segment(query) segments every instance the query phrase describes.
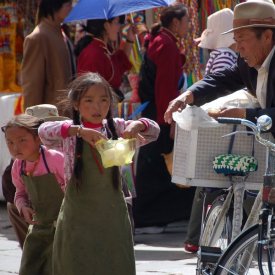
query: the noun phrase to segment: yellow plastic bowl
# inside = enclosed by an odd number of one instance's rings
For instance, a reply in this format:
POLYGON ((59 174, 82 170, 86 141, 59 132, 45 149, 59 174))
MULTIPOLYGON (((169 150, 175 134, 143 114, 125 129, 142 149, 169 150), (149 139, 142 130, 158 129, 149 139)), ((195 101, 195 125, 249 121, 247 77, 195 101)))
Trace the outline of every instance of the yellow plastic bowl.
POLYGON ((103 139, 98 141, 95 145, 96 149, 97 149, 101 156, 103 166, 106 168, 114 166, 122 166, 128 164, 132 162, 132 159, 135 153, 136 144, 136 140, 135 138, 131 139, 124 139, 120 138, 117 140, 105 140, 103 139))

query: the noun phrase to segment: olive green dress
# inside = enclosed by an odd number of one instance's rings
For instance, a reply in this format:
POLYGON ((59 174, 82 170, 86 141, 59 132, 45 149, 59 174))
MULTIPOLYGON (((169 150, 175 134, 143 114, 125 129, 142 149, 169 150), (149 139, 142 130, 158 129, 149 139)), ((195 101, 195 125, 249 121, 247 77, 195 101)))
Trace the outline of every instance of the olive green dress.
POLYGON ((135 263, 133 243, 131 228, 126 205, 120 185, 118 191, 113 187, 112 178, 112 168, 103 169, 103 172, 100 172, 101 159, 97 151, 91 148, 89 144, 83 141, 83 167, 81 179, 81 185, 77 189, 74 179, 71 180, 66 189, 65 196, 58 219, 53 251, 54 275, 135 275, 135 263))
POLYGON ((39 176, 25 176, 23 169, 23 163, 22 161, 21 176, 26 188, 32 207, 35 211, 35 219, 40 224, 30 225, 28 231, 24 244, 19 274, 22 275, 52 275, 52 252, 55 229, 56 222, 62 201, 64 196, 63 192, 54 175, 50 173, 45 157, 43 149, 41 149, 43 160, 48 172, 49 173, 39 176))

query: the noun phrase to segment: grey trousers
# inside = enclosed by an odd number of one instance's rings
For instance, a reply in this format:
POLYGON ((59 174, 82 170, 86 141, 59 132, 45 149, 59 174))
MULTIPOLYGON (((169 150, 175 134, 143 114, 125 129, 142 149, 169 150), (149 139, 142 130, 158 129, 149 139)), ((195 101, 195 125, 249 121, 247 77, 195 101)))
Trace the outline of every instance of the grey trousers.
MULTIPOLYGON (((203 208, 203 196, 200 195, 203 189, 203 187, 197 187, 195 193, 195 195, 193 201, 191 213, 189 223, 188 225, 187 236, 185 243, 188 243, 194 245, 199 245, 199 242, 201 230, 201 224, 203 208)), ((219 189, 207 194, 206 195, 205 203, 206 207, 205 208, 205 212, 207 209, 207 205, 212 203, 215 198, 219 196, 222 192, 222 191, 223 190, 219 189)))
POLYGON ((28 228, 28 224, 26 223, 24 219, 19 213, 15 205, 9 202, 7 202, 7 210, 9 218, 15 232, 21 248, 23 248, 24 241, 27 233, 28 228))
MULTIPOLYGON (((203 209, 203 198, 204 197, 199 194, 203 191, 203 187, 197 187, 193 201, 191 213, 189 223, 188 225, 187 236, 185 243, 188 243, 194 245, 199 245, 199 241, 201 232, 201 224, 203 209)), ((218 189, 210 193, 208 192, 206 193, 205 206, 205 212, 207 209, 207 205, 211 204, 215 199, 216 198, 223 193, 222 189, 218 189)), ((243 205, 246 215, 249 215, 251 209, 255 199, 254 197, 247 197, 244 201, 243 205)))

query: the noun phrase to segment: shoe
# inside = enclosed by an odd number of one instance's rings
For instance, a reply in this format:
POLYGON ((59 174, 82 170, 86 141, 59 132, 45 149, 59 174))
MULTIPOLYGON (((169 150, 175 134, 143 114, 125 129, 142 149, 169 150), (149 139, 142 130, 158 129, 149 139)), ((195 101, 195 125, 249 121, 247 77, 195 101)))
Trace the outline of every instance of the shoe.
POLYGON ((187 252, 196 253, 198 251, 199 247, 199 246, 188 243, 185 243, 184 248, 187 252))

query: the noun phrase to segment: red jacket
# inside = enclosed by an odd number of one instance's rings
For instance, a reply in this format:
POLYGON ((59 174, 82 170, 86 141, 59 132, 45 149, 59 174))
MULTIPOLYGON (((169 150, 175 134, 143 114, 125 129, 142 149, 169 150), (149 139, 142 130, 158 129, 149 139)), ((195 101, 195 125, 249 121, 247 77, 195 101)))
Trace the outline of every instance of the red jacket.
POLYGON ((131 69, 132 65, 128 58, 123 50, 118 50, 112 53, 107 49, 105 43, 98 39, 94 38, 92 42, 85 48, 82 51, 79 56, 77 63, 77 70, 78 74, 85 72, 96 72, 106 79, 109 83, 114 89, 118 89, 120 86, 122 81, 122 77, 125 72, 131 69))
POLYGON ((180 78, 183 72, 182 69, 184 62, 184 56, 180 52, 177 45, 177 38, 169 31, 163 28, 155 37, 150 38, 149 47, 148 45, 147 54, 149 58, 156 66, 155 93, 155 101, 157 113, 157 119, 156 121, 160 124, 164 124, 164 114, 168 106, 169 102, 175 98, 179 95, 178 84, 180 78))

